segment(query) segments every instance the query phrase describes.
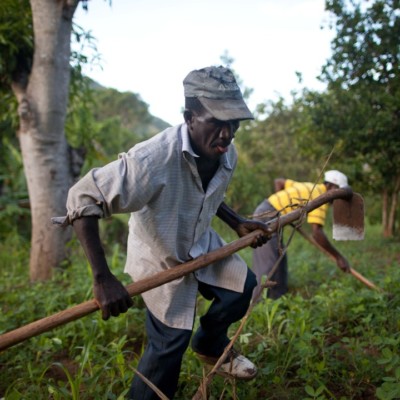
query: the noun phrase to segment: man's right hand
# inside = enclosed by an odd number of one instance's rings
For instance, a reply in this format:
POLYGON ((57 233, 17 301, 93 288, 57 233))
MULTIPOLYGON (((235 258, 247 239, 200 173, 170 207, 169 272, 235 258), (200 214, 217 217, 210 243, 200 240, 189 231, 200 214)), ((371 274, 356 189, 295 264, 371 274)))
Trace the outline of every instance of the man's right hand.
POLYGON ((337 265, 343 272, 348 273, 350 272, 350 265, 346 258, 340 255, 336 258, 337 265))
POLYGON ((94 280, 94 292, 95 300, 102 311, 102 317, 105 321, 112 316, 116 316, 127 311, 133 304, 132 300, 122 283, 110 272, 100 239, 98 221, 98 217, 87 217, 78 218, 73 222, 73 226, 78 238, 80 241, 91 266, 94 280))
POLYGON ((112 316, 116 317, 122 313, 125 313, 133 304, 132 299, 123 285, 112 273, 105 278, 95 280, 93 288, 95 300, 102 311, 102 316, 103 320, 108 320, 112 316))

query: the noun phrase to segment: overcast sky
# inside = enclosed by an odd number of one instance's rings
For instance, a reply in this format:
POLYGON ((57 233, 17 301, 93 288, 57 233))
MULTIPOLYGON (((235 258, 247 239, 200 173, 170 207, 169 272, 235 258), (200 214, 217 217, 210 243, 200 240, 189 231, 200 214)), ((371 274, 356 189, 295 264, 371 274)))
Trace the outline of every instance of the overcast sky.
POLYGON ((220 64, 222 55, 226 52, 234 59, 233 67, 242 80, 244 85, 255 90, 248 102, 252 110, 258 103, 277 99, 280 94, 289 100, 291 90, 297 90, 304 86, 313 89, 321 90, 325 86, 316 80, 322 66, 330 55, 330 43, 334 33, 325 27, 330 15, 324 11, 324 0, 113 0, 110 7, 109 1, 93 0, 88 2, 88 12, 79 7, 73 21, 92 34, 97 40, 97 48, 102 57, 101 68, 97 67, 86 71, 89 76, 104 86, 136 93, 149 105, 151 113, 173 125, 182 122, 183 92, 182 81, 189 71, 207 66, 220 64), (303 74, 303 83, 299 86, 296 71, 303 74))

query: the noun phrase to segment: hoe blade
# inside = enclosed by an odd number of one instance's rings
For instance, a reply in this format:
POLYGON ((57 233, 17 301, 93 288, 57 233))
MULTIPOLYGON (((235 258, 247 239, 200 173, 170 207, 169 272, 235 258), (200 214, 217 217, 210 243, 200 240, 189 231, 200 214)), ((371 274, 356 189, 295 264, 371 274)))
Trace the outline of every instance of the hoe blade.
POLYGON ((333 202, 333 239, 342 241, 349 240, 364 240, 364 202, 361 195, 353 192, 351 198, 347 199, 335 199, 333 202))

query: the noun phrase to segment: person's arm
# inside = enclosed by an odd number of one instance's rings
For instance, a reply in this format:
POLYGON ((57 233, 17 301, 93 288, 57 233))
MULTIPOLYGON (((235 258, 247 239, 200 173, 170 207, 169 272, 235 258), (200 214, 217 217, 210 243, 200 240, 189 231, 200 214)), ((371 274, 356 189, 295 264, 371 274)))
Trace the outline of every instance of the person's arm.
POLYGON ((95 299, 102 311, 102 317, 105 321, 111 316, 117 316, 121 313, 125 313, 133 304, 132 300, 122 283, 112 274, 108 266, 103 247, 100 239, 98 221, 98 217, 83 217, 73 221, 73 228, 84 250, 91 267, 93 275, 93 287, 95 299))
POLYGON ((342 255, 339 252, 329 241, 325 234, 322 226, 316 223, 312 223, 312 234, 317 243, 325 250, 335 258, 338 267, 344 272, 349 272, 350 266, 346 258, 342 255))
POLYGON ((276 178, 274 181, 274 191, 277 192, 284 189, 285 187, 285 183, 286 179, 284 178, 276 178))
POLYGON ((234 230, 235 230, 240 238, 258 229, 263 230, 265 234, 261 234, 256 237, 252 245, 253 248, 261 246, 266 243, 271 233, 268 228, 265 224, 259 221, 250 220, 244 218, 239 215, 223 202, 219 207, 216 214, 218 217, 234 230))

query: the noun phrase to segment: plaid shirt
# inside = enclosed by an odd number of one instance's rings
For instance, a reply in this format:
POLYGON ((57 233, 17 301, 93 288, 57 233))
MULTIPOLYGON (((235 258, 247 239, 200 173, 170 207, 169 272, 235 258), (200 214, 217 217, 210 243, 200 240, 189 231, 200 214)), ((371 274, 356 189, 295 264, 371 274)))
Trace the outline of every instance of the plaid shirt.
MULTIPOLYGON (((93 169, 70 189, 67 202, 68 222, 83 216, 91 216, 108 217, 116 213, 130 213, 127 257, 125 270, 135 281, 143 279, 221 247, 225 243, 210 226, 212 219, 221 203, 237 162, 236 151, 232 143, 228 152, 221 156, 220 166, 204 192, 195 161, 196 155, 191 147, 186 123, 175 127, 169 128, 148 140, 138 144, 125 153, 120 154, 117 160, 101 168, 93 169)), ((243 290, 247 267, 245 262, 235 254, 214 264, 142 294, 147 307, 157 318, 168 326, 184 329, 192 329, 199 281, 239 292, 243 290)))

